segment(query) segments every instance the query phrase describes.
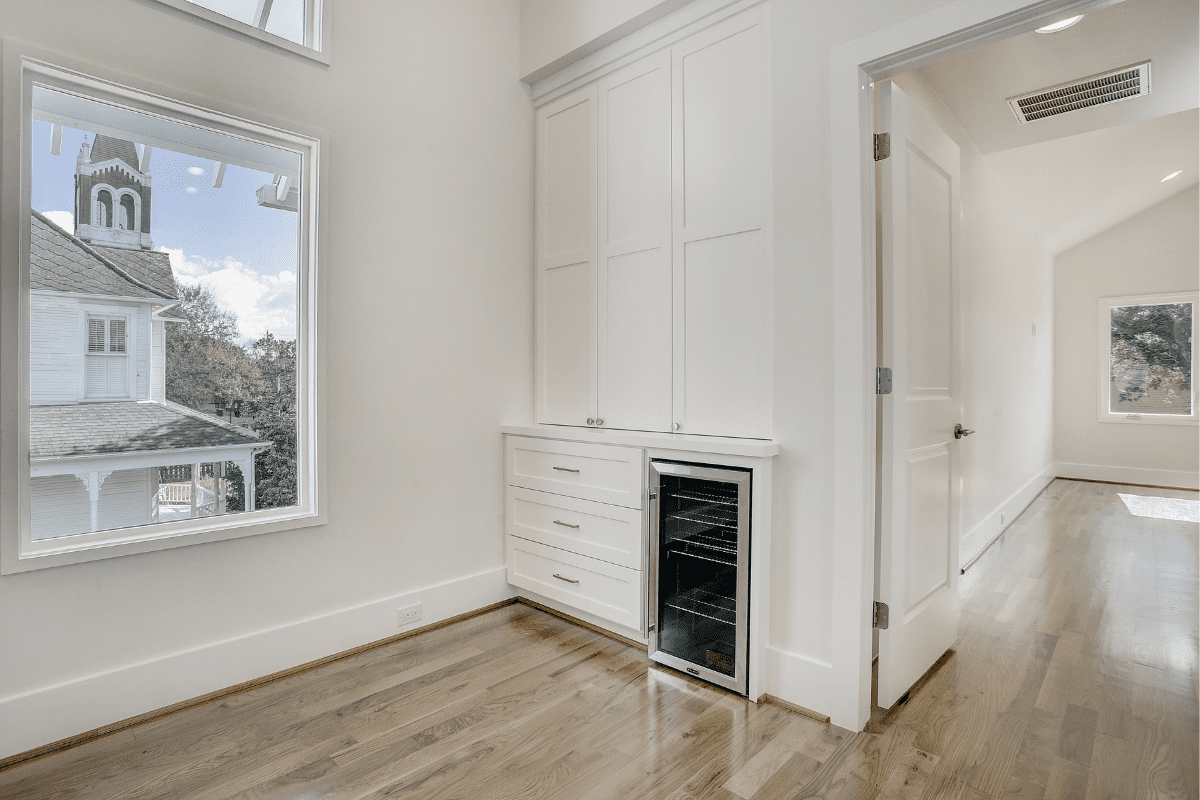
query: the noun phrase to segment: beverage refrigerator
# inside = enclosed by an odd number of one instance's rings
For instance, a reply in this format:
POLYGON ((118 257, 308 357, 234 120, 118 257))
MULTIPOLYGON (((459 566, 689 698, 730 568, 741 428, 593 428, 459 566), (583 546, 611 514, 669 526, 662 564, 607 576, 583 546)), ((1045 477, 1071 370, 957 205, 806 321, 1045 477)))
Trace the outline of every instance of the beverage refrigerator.
POLYGON ((649 480, 650 561, 649 570, 649 651, 651 659, 744 695, 747 691, 751 471, 737 468, 654 459, 650 461, 649 480))

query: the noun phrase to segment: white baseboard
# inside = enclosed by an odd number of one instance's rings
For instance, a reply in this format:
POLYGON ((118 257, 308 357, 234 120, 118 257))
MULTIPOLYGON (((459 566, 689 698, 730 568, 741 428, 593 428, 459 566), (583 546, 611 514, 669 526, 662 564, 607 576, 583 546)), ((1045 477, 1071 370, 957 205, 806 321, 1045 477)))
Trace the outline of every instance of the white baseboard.
POLYGON ((0 759, 280 671, 403 633, 404 629, 397 626, 397 608, 420 601, 424 617, 409 628, 432 624, 513 597, 503 566, 493 570, 219 642, 0 699, 0 759))
POLYGON ((1067 463, 1060 462, 1055 465, 1057 477, 1168 487, 1186 489, 1200 489, 1200 472, 1149 469, 1119 466, 1067 463))
POLYGON ((960 567, 964 567, 977 557, 1015 520, 1058 474, 1056 464, 1050 464, 1012 494, 963 535, 960 544, 960 567))
POLYGON ((849 692, 850 682, 836 671, 831 663, 769 646, 765 650, 766 665, 765 692, 784 701, 804 708, 812 712, 830 717, 831 723, 852 730, 861 729, 858 719, 858 697, 849 692))

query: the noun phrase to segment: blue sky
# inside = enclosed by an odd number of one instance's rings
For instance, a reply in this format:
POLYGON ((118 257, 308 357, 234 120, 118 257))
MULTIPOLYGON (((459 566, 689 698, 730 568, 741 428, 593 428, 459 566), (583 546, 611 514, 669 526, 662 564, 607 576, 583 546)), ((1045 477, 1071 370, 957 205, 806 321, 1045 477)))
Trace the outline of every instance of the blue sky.
MULTIPOLYGON (((256 189, 273 181, 273 175, 231 165, 227 167, 221 189, 212 188, 214 162, 156 147, 151 156, 152 198, 151 235, 155 249, 169 252, 177 282, 206 285, 224 308, 238 316, 240 336, 245 344, 268 332, 285 339, 295 339, 297 319, 297 213, 258 206, 256 189)), ((86 132, 64 128, 60 156, 50 155, 50 124, 33 121, 32 206, 72 232, 72 223, 75 163, 86 132)), ((94 141, 94 135, 87 131, 88 142, 94 141)))

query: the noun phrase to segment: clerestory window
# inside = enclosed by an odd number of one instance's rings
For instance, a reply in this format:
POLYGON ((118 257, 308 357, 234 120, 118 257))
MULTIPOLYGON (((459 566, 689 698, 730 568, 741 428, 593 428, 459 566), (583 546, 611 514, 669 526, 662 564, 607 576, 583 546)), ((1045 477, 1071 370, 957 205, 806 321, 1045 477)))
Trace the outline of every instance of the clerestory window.
POLYGON ((255 38, 325 63, 329 63, 328 49, 330 5, 331 0, 156 0, 161 3, 217 24, 251 38, 255 38))

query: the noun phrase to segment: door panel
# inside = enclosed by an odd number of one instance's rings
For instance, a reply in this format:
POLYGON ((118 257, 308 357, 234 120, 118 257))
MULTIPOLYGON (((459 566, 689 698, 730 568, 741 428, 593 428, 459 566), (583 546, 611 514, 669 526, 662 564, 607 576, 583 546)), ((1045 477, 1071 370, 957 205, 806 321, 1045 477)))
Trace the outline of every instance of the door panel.
POLYGON ((669 431, 672 405, 671 174, 671 65, 668 52, 638 62, 602 80, 599 87, 599 192, 600 196, 598 298, 598 389, 597 414, 606 428, 669 431))
POLYGON ((536 352, 537 420, 541 423, 583 425, 595 415, 596 393, 596 87, 589 85, 538 110, 536 163, 538 172, 537 239, 537 271, 536 352))
POLYGON ((758 230, 687 243, 684 251, 683 302, 684 335, 680 347, 686 366, 682 395, 689 432, 751 437, 763 435, 760 395, 769 391, 769 378, 763 354, 769 345, 762 304, 766 292, 753 269, 739 269, 740 265, 753 265, 761 260, 762 232, 758 230))
POLYGON ((765 162, 770 151, 768 41, 765 31, 766 6, 759 6, 688 38, 673 49, 674 107, 673 146, 677 155, 673 168, 674 260, 674 407, 672 418, 683 433, 765 438, 771 436, 772 283, 769 217, 770 178, 765 162))
POLYGON ((891 133, 891 157, 881 162, 882 253, 882 363, 893 368, 893 393, 882 397, 882 429, 879 599, 891 608, 889 628, 879 631, 878 704, 890 708, 954 642, 957 636, 960 479, 959 446, 952 433, 961 413, 958 358, 961 353, 957 265, 959 147, 920 109, 891 83, 881 86, 883 128, 891 133))

